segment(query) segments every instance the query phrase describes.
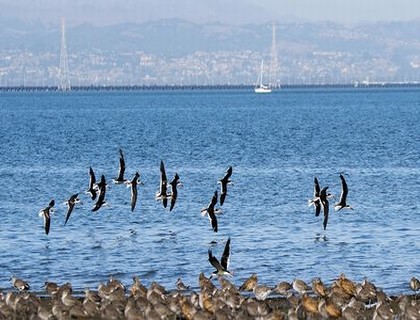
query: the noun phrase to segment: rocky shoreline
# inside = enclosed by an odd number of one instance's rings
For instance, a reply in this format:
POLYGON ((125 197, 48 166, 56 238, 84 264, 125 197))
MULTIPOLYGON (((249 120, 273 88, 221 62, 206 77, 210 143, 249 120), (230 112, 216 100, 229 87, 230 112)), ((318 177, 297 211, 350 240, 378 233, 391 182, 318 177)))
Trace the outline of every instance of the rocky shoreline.
POLYGON ((268 287, 259 284, 255 273, 238 288, 228 280, 222 277, 213 280, 200 273, 199 280, 199 291, 191 290, 178 279, 176 290, 169 291, 154 281, 149 287, 144 286, 138 277, 133 277, 133 283, 126 286, 112 276, 106 284, 101 283, 95 291, 87 289, 83 292, 74 292, 70 283, 60 285, 47 281, 44 286, 45 292, 32 292, 25 281, 13 278, 12 282, 16 290, 0 293, 0 319, 153 319, 325 319, 329 318, 352 319, 420 319, 420 303, 416 294, 419 289, 417 279, 413 277, 408 285, 413 291, 414 295, 389 296, 366 279, 361 283, 356 283, 342 275, 329 286, 324 285, 319 278, 314 279, 311 286, 296 278, 292 283, 281 282, 275 287, 268 287))

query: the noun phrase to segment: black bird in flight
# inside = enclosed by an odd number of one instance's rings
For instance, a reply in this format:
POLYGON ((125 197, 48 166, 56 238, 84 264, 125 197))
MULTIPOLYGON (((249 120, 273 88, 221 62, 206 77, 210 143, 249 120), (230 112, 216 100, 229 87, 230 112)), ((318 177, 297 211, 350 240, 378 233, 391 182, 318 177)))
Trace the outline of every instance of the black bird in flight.
POLYGON ((160 166, 160 188, 159 192, 156 193, 156 199, 158 200, 162 200, 162 202, 165 209, 167 206, 167 179, 164 165, 163 161, 161 161, 160 166))
POLYGON ((51 213, 55 212, 54 211, 53 208, 55 204, 54 198, 53 200, 51 200, 47 207, 43 208, 45 209, 40 210, 39 215, 43 217, 44 221, 44 226, 45 232, 47 235, 49 234, 51 218, 51 213))
POLYGON ((97 185, 97 186, 99 190, 99 195, 94 207, 92 210, 94 212, 98 210, 104 205, 106 205, 105 197, 106 193, 106 189, 107 185, 104 174, 101 176, 101 180, 97 185))
POLYGON ((315 216, 318 217, 320 213, 321 209, 320 194, 320 186, 317 177, 315 177, 314 180, 314 198, 311 200, 309 200, 309 205, 314 205, 315 209, 315 216))
POLYGON ((218 195, 217 190, 216 190, 207 208, 203 208, 201 211, 202 216, 204 216, 207 214, 213 230, 214 232, 218 232, 218 224, 216 216, 216 214, 220 214, 223 212, 219 209, 216 209, 215 206, 217 203, 218 199, 218 195))
POLYGON ((117 177, 114 179, 114 183, 118 184, 122 184, 126 182, 126 179, 124 178, 125 168, 126 170, 124 155, 123 156, 123 152, 120 148, 119 150, 120 155, 119 162, 119 169, 117 177))
POLYGON ((218 181, 221 185, 220 204, 220 206, 222 206, 225 200, 227 193, 227 185, 233 183, 231 182, 233 181, 229 180, 232 174, 232 166, 229 166, 226 173, 224 177, 218 181))
POLYGON ((136 172, 132 180, 127 182, 127 187, 130 187, 131 185, 131 211, 133 212, 135 208, 137 200, 137 193, 138 195, 137 186, 138 184, 142 184, 142 182, 140 180, 140 174, 137 172, 136 172))
POLYGON ((95 200, 97 196, 97 193, 96 178, 93 170, 91 166, 89 169, 89 175, 90 177, 89 182, 89 186, 87 192, 86 190, 86 194, 90 194, 92 200, 95 200))
POLYGON ((324 216, 323 226, 325 231, 328 222, 329 206, 329 202, 327 198, 328 198, 329 194, 327 194, 327 191, 328 187, 329 186, 325 187, 321 190, 319 198, 321 202, 323 208, 324 216))
POLYGON ((230 237, 229 237, 225 245, 224 251, 222 255, 220 263, 219 260, 214 256, 213 255, 211 249, 208 250, 208 254, 209 258, 208 259, 210 263, 216 270, 213 272, 211 277, 214 276, 221 276, 226 275, 233 276, 232 272, 228 270, 230 259, 230 237))
POLYGON ((180 178, 178 174, 176 172, 175 175, 172 181, 169 183, 171 187, 170 199, 171 199, 170 207, 169 211, 172 211, 176 202, 178 194, 178 190, 177 189, 178 185, 181 186, 180 178))
POLYGON ((77 193, 73 195, 66 201, 66 205, 68 206, 67 214, 66 212, 65 225, 69 219, 72 212, 76 204, 80 202, 80 200, 78 197, 78 193, 77 193))
POLYGON ((344 177, 340 172, 341 185, 342 189, 340 197, 339 202, 335 204, 335 210, 338 211, 344 208, 347 208, 353 210, 353 208, 349 205, 346 202, 348 191, 348 187, 344 177))

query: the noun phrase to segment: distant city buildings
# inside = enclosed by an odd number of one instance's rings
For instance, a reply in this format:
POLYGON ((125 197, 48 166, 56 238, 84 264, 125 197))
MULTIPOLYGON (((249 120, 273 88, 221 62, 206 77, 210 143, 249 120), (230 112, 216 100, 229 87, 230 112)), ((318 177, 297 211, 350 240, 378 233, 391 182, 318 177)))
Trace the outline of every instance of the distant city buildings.
MULTIPOLYGON (((292 37, 280 39, 274 46, 267 40, 266 47, 259 50, 214 50, 210 51, 196 50, 185 54, 167 55, 136 50, 122 52, 95 48, 78 50, 68 46, 66 56, 69 78, 71 86, 115 86, 180 85, 252 85, 257 81, 261 60, 264 58, 265 74, 275 74, 280 85, 285 84, 345 84, 391 82, 420 82, 420 39, 398 43, 393 43, 388 40, 376 39, 385 49, 379 53, 368 48, 354 49, 352 43, 369 42, 372 36, 346 29, 342 30, 327 29, 316 35, 324 42, 322 47, 292 37), (270 62, 273 52, 273 46, 277 55, 277 60, 274 64, 270 62), (418 48, 418 52, 406 49, 410 46, 418 48), (270 70, 275 65, 277 70, 270 70)), ((58 86, 60 82, 60 51, 44 50, 32 51, 26 48, 0 49, 0 87, 19 86, 58 86)))

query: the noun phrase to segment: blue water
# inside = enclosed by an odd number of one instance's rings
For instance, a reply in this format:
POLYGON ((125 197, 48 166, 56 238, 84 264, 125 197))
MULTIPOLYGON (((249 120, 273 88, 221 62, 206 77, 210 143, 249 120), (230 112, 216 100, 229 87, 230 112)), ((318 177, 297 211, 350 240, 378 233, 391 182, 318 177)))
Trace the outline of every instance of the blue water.
POLYGON ((420 275, 420 92, 416 90, 283 90, 270 95, 256 95, 247 91, 91 93, 0 93, 0 271, 0 289, 10 290, 9 276, 14 275, 28 280, 34 290, 39 290, 44 281, 72 282, 74 289, 95 288, 112 274, 128 284, 135 273, 146 285, 155 280, 169 288, 174 288, 176 279, 181 276, 185 283, 197 289, 199 272, 210 274, 213 270, 207 259, 209 247, 220 258, 228 236, 232 239, 230 269, 235 273, 232 281, 238 285, 253 272, 258 273, 260 283, 273 286, 282 280, 291 281, 296 277, 309 281, 317 275, 330 284, 341 272, 360 282, 365 276, 388 292, 395 294, 409 292, 408 282, 411 277, 420 275), (337 201, 340 191, 339 172, 345 172, 349 190, 348 202, 355 210, 331 211, 327 230, 323 230, 321 217, 315 217, 313 208, 307 205, 313 193, 313 177, 317 176, 322 186, 329 186, 337 201), (219 222, 219 233, 213 233, 207 218, 200 215, 200 209, 208 204, 222 177, 230 164, 233 168, 232 180, 219 222), (154 199, 159 187, 159 162, 164 160, 169 180, 177 171, 183 184, 174 210, 170 212, 154 199), (144 185, 139 187, 138 204, 133 214, 130 210, 130 189, 110 182, 117 175, 119 147, 124 150, 127 166, 126 177, 130 178, 139 170, 144 185), (107 194, 108 207, 101 208, 96 214, 92 212, 93 202, 84 192, 87 188, 89 166, 93 167, 98 178, 104 173, 109 183, 107 194), (52 198, 57 201, 49 236, 45 235, 42 219, 37 214, 52 198), (81 192, 82 205, 77 206, 66 226, 64 220, 66 211, 65 200, 74 192, 81 192))

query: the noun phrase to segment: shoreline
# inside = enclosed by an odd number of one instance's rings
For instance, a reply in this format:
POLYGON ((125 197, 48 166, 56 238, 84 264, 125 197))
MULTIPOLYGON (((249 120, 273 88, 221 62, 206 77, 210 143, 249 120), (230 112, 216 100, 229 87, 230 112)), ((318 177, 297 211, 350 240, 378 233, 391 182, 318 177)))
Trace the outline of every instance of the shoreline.
POLYGON ((138 277, 133 277, 133 283, 127 287, 112 276, 106 284, 100 283, 96 290, 74 291, 70 283, 61 285, 51 282, 45 282, 45 291, 36 291, 24 290, 26 281, 14 279, 16 289, 0 292, 0 319, 14 319, 18 318, 35 319, 81 319, 85 318, 104 319, 220 319, 302 319, 306 318, 319 319, 332 318, 355 319, 371 319, 376 315, 415 319, 420 319, 420 300, 414 293, 388 296, 387 294, 365 279, 362 283, 356 283, 342 275, 330 286, 324 286, 320 280, 322 291, 314 281, 311 286, 300 280, 295 280, 291 283, 281 282, 274 289, 257 284, 257 275, 253 275, 239 288, 223 277, 213 281, 200 273, 198 290, 191 290, 179 279, 177 289, 167 290, 156 282, 152 282, 150 287, 143 286, 138 277))
MULTIPOLYGON (((71 90, 62 90, 55 86, 0 86, 0 92, 130 92, 143 91, 147 92, 160 91, 212 91, 235 90, 240 90, 254 93, 253 92, 255 86, 250 84, 241 84, 233 85, 229 84, 201 85, 197 84, 189 85, 166 85, 153 84, 149 85, 76 85, 71 87, 71 90)), ((285 90, 332 89, 353 89, 357 90, 376 89, 389 89, 393 88, 408 89, 416 89, 420 88, 420 82, 374 82, 370 83, 345 83, 295 84, 282 84, 280 88, 274 89, 273 93, 285 90)))

